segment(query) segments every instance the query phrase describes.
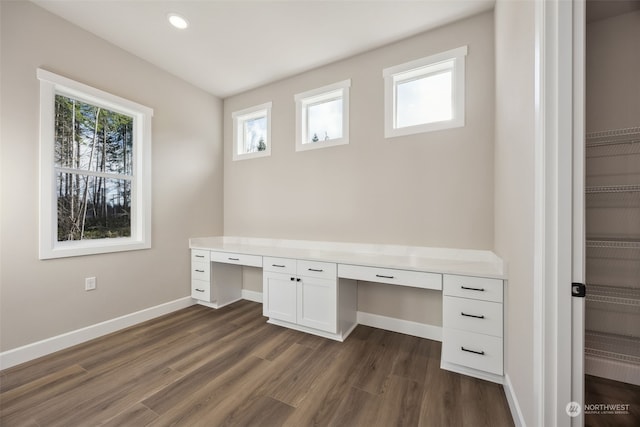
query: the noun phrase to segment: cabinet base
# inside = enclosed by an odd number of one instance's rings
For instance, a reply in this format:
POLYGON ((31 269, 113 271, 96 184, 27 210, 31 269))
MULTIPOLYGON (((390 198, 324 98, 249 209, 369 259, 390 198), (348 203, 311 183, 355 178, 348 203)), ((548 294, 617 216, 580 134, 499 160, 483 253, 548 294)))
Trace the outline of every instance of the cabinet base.
POLYGON ((193 300, 198 304, 211 308, 218 309, 234 303, 243 299, 244 298, 240 297, 234 300, 226 301, 221 304, 216 303, 218 302, 209 302, 196 299, 193 300))
POLYGON ((492 382, 500 384, 504 384, 504 376, 483 371, 452 363, 441 360, 441 364, 440 368, 446 370, 473 377, 492 382))
POLYGON ((299 331, 307 333, 342 342, 347 338, 357 325, 357 323, 352 324, 347 330, 337 333, 331 333, 291 323, 271 318, 266 322, 278 326, 280 326, 299 331))

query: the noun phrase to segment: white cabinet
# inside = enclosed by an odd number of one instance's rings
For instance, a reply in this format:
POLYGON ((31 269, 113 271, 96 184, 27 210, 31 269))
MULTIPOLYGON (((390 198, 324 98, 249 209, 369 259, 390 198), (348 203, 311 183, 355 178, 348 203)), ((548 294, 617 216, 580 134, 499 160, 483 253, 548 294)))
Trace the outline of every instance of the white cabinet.
POLYGON ((355 265, 339 264, 339 276, 345 278, 361 281, 384 283, 396 285, 438 290, 442 290, 442 274, 416 271, 394 269, 355 265))
POLYGON ((297 285, 295 275, 267 271, 266 266, 263 275, 263 314, 267 317, 293 323, 297 323, 297 285))
POLYGON ((503 281, 498 279, 449 275, 443 275, 443 330, 441 368, 496 382, 502 382, 503 364, 503 281))
POLYGON ((270 323, 276 324, 335 339, 342 340, 355 326, 356 284, 346 281, 342 283, 337 280, 337 264, 323 262, 265 257, 263 265, 263 314, 270 318, 270 323), (340 289, 345 299, 339 303, 340 289))
POLYGON ((302 276, 298 282, 297 295, 297 324, 331 333, 336 333, 337 319, 337 279, 322 279, 302 276))
POLYGON ((263 258, 260 256, 203 250, 204 249, 191 249, 191 297, 200 304, 215 308, 219 308, 240 300, 242 296, 242 265, 261 267, 263 258))
POLYGON ((191 297, 200 301, 211 302, 210 266, 210 260, 209 251, 195 249, 191 251, 191 297))

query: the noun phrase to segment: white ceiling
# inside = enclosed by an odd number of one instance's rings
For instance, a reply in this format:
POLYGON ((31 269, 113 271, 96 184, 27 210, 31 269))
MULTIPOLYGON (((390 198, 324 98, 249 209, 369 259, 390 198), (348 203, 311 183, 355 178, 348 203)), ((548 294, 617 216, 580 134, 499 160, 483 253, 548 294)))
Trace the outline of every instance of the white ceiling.
POLYGON ((151 0, 31 0, 36 4, 100 37, 217 96, 225 97, 393 42, 492 8, 495 0, 438 0, 390 1, 336 0, 332 1, 306 0, 273 1, 191 0, 169 1, 151 0), (180 13, 188 19, 190 26, 187 30, 176 30, 167 23, 167 14, 171 12, 180 13))

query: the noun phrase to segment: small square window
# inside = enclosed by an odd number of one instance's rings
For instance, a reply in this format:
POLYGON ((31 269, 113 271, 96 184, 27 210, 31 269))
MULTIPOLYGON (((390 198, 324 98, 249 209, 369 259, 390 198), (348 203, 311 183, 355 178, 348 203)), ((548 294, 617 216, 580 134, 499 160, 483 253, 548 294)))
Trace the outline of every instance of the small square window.
POLYGON ((234 134, 233 139, 234 148, 233 151, 233 160, 237 160, 268 156, 271 154, 270 128, 271 116, 271 102, 232 113, 234 134))
POLYGON ((295 95, 296 109, 296 151, 348 144, 349 125, 348 120, 350 79, 334 84, 295 95))
POLYGON ((467 51, 467 46, 459 48, 389 68, 383 71, 385 82, 385 138, 464 126, 464 61, 467 51))

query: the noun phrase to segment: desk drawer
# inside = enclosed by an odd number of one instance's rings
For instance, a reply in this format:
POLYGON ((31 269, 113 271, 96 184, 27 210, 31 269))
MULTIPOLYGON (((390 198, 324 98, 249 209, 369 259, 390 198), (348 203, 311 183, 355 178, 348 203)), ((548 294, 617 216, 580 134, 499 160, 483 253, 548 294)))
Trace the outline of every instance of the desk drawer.
POLYGON ((239 254, 235 253, 221 252, 216 252, 212 251, 210 257, 212 262, 228 263, 229 264, 243 265, 257 267, 262 267, 262 256, 256 255, 239 254))
POLYGON ((443 327, 458 329, 500 337, 503 337, 503 305, 500 303, 476 300, 449 296, 443 296, 443 327))
POLYGON ((204 250, 192 249, 191 252, 191 258, 192 262, 205 262, 209 263, 210 261, 210 251, 204 250))
POLYGON ((300 276, 329 279, 336 279, 337 275, 337 265, 334 263, 321 262, 313 261, 297 260, 297 275, 300 276))
POLYGON ((191 280, 191 296, 192 298, 208 302, 211 302, 211 287, 209 281, 195 280, 191 280))
POLYGON ((210 279, 210 265, 209 261, 205 262, 191 261, 191 278, 196 280, 209 281, 210 279))
POLYGON ((499 375, 503 375, 503 342, 502 338, 481 334, 447 328, 443 328, 442 355, 442 360, 448 362, 464 366, 499 375))
POLYGON ((443 290, 443 294, 452 296, 497 302, 501 303, 503 300, 503 281, 499 279, 494 279, 466 276, 444 275, 443 290))
POLYGON ((269 271, 288 274, 292 275, 296 275, 296 260, 287 258, 263 257, 263 271, 269 271))
POLYGON ((441 274, 404 270, 380 268, 343 264, 339 264, 339 277, 344 278, 362 281, 376 282, 429 289, 442 290, 442 276, 441 274))

